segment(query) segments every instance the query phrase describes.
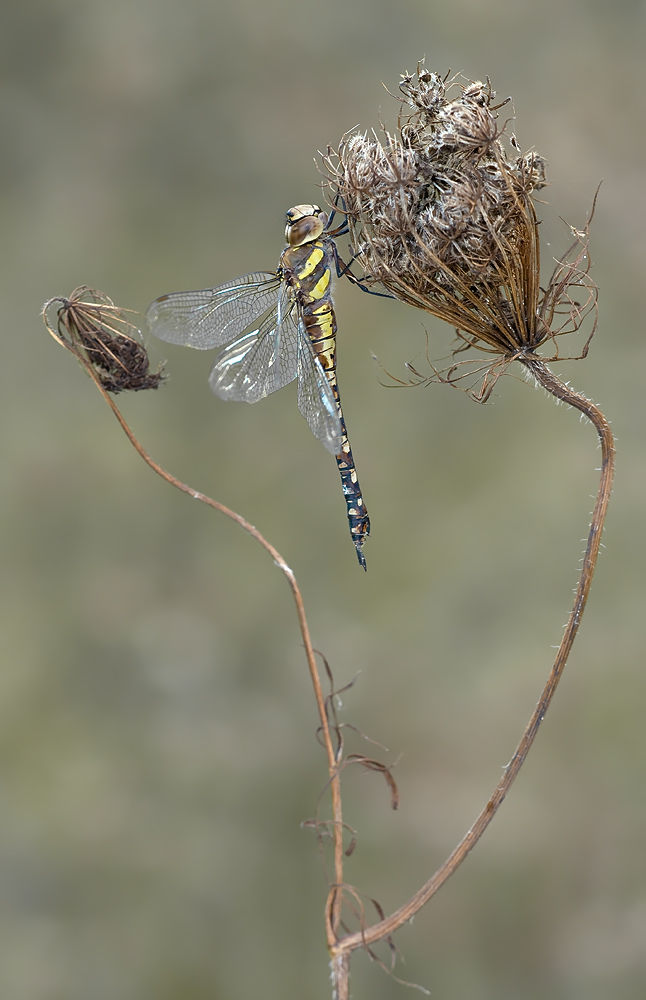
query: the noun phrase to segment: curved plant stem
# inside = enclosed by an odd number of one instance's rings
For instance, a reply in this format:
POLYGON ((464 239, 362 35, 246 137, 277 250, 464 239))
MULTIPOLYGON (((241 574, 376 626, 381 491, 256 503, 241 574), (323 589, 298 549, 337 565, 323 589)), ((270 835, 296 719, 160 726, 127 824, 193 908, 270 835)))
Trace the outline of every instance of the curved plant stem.
POLYGON ((257 528, 236 512, 182 482, 155 462, 142 447, 112 399, 98 382, 92 371, 93 378, 134 448, 151 469, 174 487, 229 517, 247 532, 269 553, 277 567, 284 573, 292 592, 309 670, 318 710, 327 758, 332 800, 334 835, 334 861, 335 883, 332 887, 326 912, 326 933, 329 948, 336 940, 338 923, 340 919, 341 893, 334 887, 343 885, 343 826, 340 782, 321 684, 302 596, 293 571, 275 547, 263 537, 257 528))
MULTIPOLYGON (((496 789, 473 825, 443 864, 410 899, 385 919, 371 926, 341 938, 331 950, 334 968, 342 977, 347 975, 347 964, 340 961, 341 957, 390 935, 415 915, 456 870, 484 833, 507 794, 526 758, 553 697, 573 644, 587 600, 599 550, 602 530, 612 486, 615 453, 613 437, 607 420, 598 408, 583 396, 575 392, 553 374, 544 362, 534 355, 527 355, 519 360, 545 389, 560 400, 581 411, 593 424, 599 436, 602 454, 600 482, 591 521, 583 563, 573 605, 564 634, 542 694, 520 742, 496 789)), ((339 983, 337 989, 339 1000, 347 995, 347 984, 339 983)))
POLYGON ((327 758, 332 801, 334 833, 334 862, 335 882, 331 889, 326 914, 326 933, 329 948, 336 940, 342 900, 341 893, 334 887, 343 885, 343 826, 340 782, 320 678, 318 671, 302 596, 294 573, 278 551, 257 529, 239 514, 219 502, 183 483, 156 463, 142 447, 112 399, 95 378, 97 385, 133 446, 140 456, 159 476, 178 489, 229 517, 247 532, 268 552, 287 579, 293 596, 303 643, 318 710, 327 758))
POLYGON ((46 314, 48 303, 43 310, 43 319, 48 330, 55 340, 74 355, 91 378, 106 401, 135 450, 151 469, 172 486, 229 517, 255 539, 269 554, 287 579, 293 596, 309 671, 314 691, 327 758, 329 779, 331 789, 334 835, 334 883, 331 888, 326 909, 326 932, 328 948, 335 944, 341 912, 342 896, 339 887, 343 885, 343 827, 340 778, 329 726, 325 702, 301 592, 294 573, 277 549, 267 541, 257 528, 236 512, 217 501, 185 484, 155 462, 139 442, 117 406, 100 381, 91 364, 87 363, 86 357, 50 326, 46 314))

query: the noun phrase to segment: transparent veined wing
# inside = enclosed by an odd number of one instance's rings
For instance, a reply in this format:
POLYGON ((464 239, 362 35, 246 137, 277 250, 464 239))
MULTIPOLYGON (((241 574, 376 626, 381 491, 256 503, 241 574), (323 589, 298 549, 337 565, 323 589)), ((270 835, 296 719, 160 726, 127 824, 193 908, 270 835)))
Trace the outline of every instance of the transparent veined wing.
POLYGON ((316 438, 335 456, 341 452, 342 430, 338 407, 331 388, 320 361, 316 356, 302 319, 299 322, 298 355, 298 407, 316 438))
POLYGON ((152 333, 160 339, 170 343, 206 350, 225 344, 237 337, 277 302, 281 283, 280 278, 273 272, 254 272, 232 280, 212 289, 173 293, 161 296, 150 305, 146 314, 152 333))
POLYGON ((265 318, 259 328, 239 338, 231 344, 217 357, 209 378, 209 383, 213 392, 224 400, 243 401, 252 403, 280 389, 296 378, 298 361, 298 326, 296 318, 297 307, 290 298, 286 284, 281 284, 277 305, 265 318))

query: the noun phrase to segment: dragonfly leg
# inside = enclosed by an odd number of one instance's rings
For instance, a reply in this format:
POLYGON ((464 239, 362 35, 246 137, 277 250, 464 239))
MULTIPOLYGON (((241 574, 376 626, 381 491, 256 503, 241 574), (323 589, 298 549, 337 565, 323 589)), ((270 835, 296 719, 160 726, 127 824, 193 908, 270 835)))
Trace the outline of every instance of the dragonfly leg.
POLYGON ((345 201, 338 191, 333 200, 334 207, 329 217, 326 228, 328 236, 334 237, 347 234, 348 230, 347 219, 347 214, 345 210, 345 201), (330 232, 332 226, 332 222, 338 210, 338 203, 341 199, 342 207, 340 213, 344 216, 345 220, 336 231, 330 232))
POLYGON ((394 296, 388 293, 381 293, 369 288, 358 278, 351 272, 350 268, 353 262, 357 259, 358 254, 354 253, 348 265, 343 261, 339 254, 335 244, 333 244, 334 256, 337 276, 341 277, 345 276, 352 283, 368 294, 389 299, 394 299, 394 296))

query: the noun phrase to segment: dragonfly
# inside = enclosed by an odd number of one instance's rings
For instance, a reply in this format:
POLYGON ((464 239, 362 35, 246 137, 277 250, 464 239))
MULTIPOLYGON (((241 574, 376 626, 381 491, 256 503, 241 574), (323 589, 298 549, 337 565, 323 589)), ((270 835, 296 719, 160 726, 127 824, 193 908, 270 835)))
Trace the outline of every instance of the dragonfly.
POLYGON ((335 456, 341 479, 350 532, 361 568, 366 569, 363 545, 370 532, 370 521, 357 476, 342 410, 336 371, 336 320, 332 296, 333 272, 346 277, 368 291, 338 256, 335 238, 347 232, 346 222, 332 230, 333 211, 330 217, 315 204, 291 207, 286 214, 286 245, 275 272, 255 271, 210 289, 165 294, 156 299, 146 311, 151 332, 165 342, 206 350, 224 346, 215 361, 208 380, 212 390, 221 399, 253 403, 298 379, 298 407, 316 438, 335 456))

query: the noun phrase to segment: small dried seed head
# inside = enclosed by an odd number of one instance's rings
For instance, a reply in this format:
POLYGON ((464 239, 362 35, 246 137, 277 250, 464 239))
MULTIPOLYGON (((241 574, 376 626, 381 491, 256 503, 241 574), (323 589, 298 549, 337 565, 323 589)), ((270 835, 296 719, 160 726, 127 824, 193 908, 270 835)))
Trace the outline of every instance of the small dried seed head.
POLYGON ((127 311, 119 308, 103 293, 85 286, 80 286, 67 298, 55 298, 46 303, 43 313, 48 328, 58 341, 74 353, 84 365, 93 371, 103 388, 113 393, 129 390, 136 391, 157 388, 165 377, 160 366, 156 372, 151 372, 147 351, 135 336, 140 333, 127 317, 127 311), (47 318, 49 308, 57 306, 57 332, 50 327, 47 318))

